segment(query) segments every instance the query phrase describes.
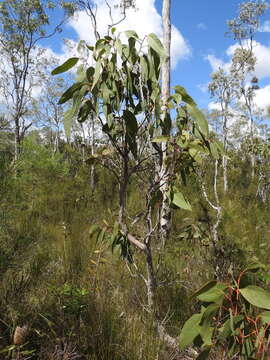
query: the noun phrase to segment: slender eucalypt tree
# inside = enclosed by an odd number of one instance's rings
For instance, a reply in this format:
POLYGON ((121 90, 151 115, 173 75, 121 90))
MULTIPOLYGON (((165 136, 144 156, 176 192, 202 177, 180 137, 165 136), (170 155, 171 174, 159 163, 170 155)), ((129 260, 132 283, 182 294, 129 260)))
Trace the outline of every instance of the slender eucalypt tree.
MULTIPOLYGON (((123 34, 116 35, 116 31, 113 27, 109 35, 99 39, 94 46, 87 45, 95 62, 95 66, 86 66, 83 71, 84 75, 67 90, 59 100, 60 105, 72 99, 73 105, 67 116, 76 117, 80 123, 86 121, 91 114, 97 118, 108 143, 98 148, 95 154, 90 157, 88 161, 94 161, 108 168, 117 180, 119 187, 119 199, 118 216, 114 223, 107 220, 100 226, 94 226, 92 233, 96 235, 99 241, 107 240, 113 249, 119 248, 122 257, 139 271, 135 264, 137 255, 143 253, 145 269, 140 271, 140 275, 146 286, 146 308, 158 322, 158 316, 155 295, 159 282, 157 276, 157 260, 155 255, 159 246, 156 240, 160 237, 159 230, 159 211, 161 195, 161 181, 155 177, 155 161, 157 145, 165 143, 167 147, 166 165, 174 170, 170 178, 169 196, 171 204, 186 210, 191 210, 191 206, 179 188, 180 176, 187 177, 190 170, 199 159, 201 153, 210 153, 212 144, 208 141, 209 133, 207 121, 192 99, 181 86, 176 86, 172 95, 167 99, 169 108, 175 109, 175 121, 177 125, 174 134, 154 136, 164 125, 162 114, 163 99, 160 84, 161 67, 167 56, 162 44, 155 34, 150 34, 143 42, 134 31, 127 31, 123 34), (127 200, 130 181, 135 175, 140 179, 142 186, 141 193, 146 198, 140 219, 143 223, 139 232, 136 224, 137 220, 131 221, 127 215, 127 200), (126 43, 122 39, 124 34, 127 39, 126 43)), ((80 59, 71 58, 54 70, 52 74, 59 74, 72 68, 80 59)), ((158 328, 161 337, 176 348, 178 344, 166 332, 160 322, 158 328)))
MULTIPOLYGON (((211 76, 211 81, 208 86, 209 91, 219 108, 216 112, 218 116, 217 120, 221 119, 221 134, 220 134, 222 141, 225 154, 228 150, 229 140, 229 131, 230 123, 233 118, 233 106, 238 94, 238 90, 240 85, 238 78, 234 76, 231 72, 227 73, 221 67, 218 71, 214 72, 211 76)), ((228 179, 227 168, 228 156, 224 154, 222 158, 223 178, 223 188, 225 194, 228 190, 228 179)))
MULTIPOLYGON (((239 99, 244 105, 245 112, 249 125, 249 135, 250 148, 253 149, 254 137, 254 121, 256 108, 254 100, 256 87, 252 84, 248 86, 248 83, 254 75, 257 60, 254 51, 254 38, 260 26, 260 19, 270 7, 269 3, 265 1, 247 1, 239 5, 239 11, 238 15, 235 19, 228 21, 228 24, 230 32, 238 43, 238 47, 233 54, 231 71, 234 77, 238 78, 240 86, 239 87, 239 99)), ((250 173, 253 180, 255 173, 255 154, 251 151, 250 155, 252 172, 250 173)))

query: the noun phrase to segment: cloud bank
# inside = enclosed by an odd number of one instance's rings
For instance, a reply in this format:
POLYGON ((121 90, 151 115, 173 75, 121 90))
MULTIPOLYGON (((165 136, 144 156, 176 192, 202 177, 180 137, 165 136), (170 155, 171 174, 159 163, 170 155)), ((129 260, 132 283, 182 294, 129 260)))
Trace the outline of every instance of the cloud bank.
MULTIPOLYGON (((126 18, 116 26, 117 30, 120 32, 128 30, 135 30, 141 39, 150 33, 155 33, 158 37, 162 38, 162 19, 155 7, 155 0, 136 0, 136 9, 127 9, 126 14, 126 18)), ((101 36, 107 34, 108 30, 108 24, 111 24, 113 18, 113 23, 117 23, 122 17, 120 10, 116 5, 120 2, 117 0, 110 1, 112 19, 111 19, 109 10, 104 0, 93 0, 97 8, 96 18, 97 22, 97 29, 101 36)), ((79 11, 73 19, 68 24, 74 29, 77 34, 79 39, 86 41, 93 44, 95 41, 95 37, 91 21, 87 13, 83 11, 79 11)), ((171 47, 172 67, 175 68, 179 61, 188 57, 191 55, 191 48, 178 29, 172 24, 172 42, 171 47)))

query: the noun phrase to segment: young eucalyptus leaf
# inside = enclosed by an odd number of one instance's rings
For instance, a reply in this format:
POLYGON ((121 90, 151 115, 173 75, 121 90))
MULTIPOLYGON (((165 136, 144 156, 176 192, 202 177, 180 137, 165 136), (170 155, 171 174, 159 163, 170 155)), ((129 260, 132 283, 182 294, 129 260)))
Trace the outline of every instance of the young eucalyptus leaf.
POLYGON ((205 284, 198 290, 195 293, 194 292, 190 298, 191 299, 200 295, 206 292, 212 288, 217 284, 217 281, 216 280, 212 280, 210 281, 205 284))
POLYGON ((133 30, 128 30, 124 32, 127 37, 127 38, 131 38, 138 39, 139 38, 137 33, 133 30))
POLYGON ((151 47, 160 57, 164 58, 167 58, 168 56, 159 38, 153 33, 150 33, 147 38, 150 49, 151 47))
POLYGON ((262 320, 263 323, 270 324, 270 311, 265 311, 261 313, 260 316, 262 320))
POLYGON ((63 93, 59 101, 58 102, 59 106, 61 104, 63 104, 72 98, 75 92, 80 89, 83 85, 83 84, 81 81, 80 83, 76 83, 74 84, 67 90, 63 93))
POLYGON ((61 65, 54 69, 51 73, 52 75, 56 75, 67 71, 69 70, 76 65, 79 59, 78 57, 73 57, 69 59, 61 65))
POLYGON ((200 314, 195 314, 188 319, 185 323, 180 334, 179 342, 180 348, 180 349, 184 349, 193 342, 196 337, 200 334, 200 324, 199 326, 202 316, 201 312, 200 314))
POLYGON ((220 304, 223 302, 224 296, 224 291, 227 287, 225 284, 219 283, 207 291, 202 293, 201 294, 196 296, 199 300, 204 302, 220 304))
POLYGON ((203 113, 196 107, 189 104, 187 104, 187 109, 189 113, 194 121, 198 126, 200 130, 203 134, 204 136, 208 137, 209 133, 208 123, 203 113))
POLYGON ((267 291, 257 286, 256 286, 251 285, 244 288, 240 289, 239 290, 242 296, 251 304, 257 307, 270 310, 270 292, 267 291))
POLYGON ((177 94, 181 95, 183 102, 192 106, 196 106, 196 104, 194 100, 192 98, 186 91, 184 87, 178 85, 174 87, 173 88, 177 94))
POLYGON ((138 126, 136 118, 134 114, 128 110, 124 110, 123 115, 126 124, 127 132, 132 136, 133 136, 137 133, 138 129, 138 126))
POLYGON ((181 192, 176 192, 172 194, 174 195, 173 196, 172 203, 178 207, 185 210, 192 211, 192 209, 190 203, 186 200, 181 192))
POLYGON ((99 80, 101 75, 102 68, 101 61, 101 60, 99 59, 96 63, 95 71, 93 80, 92 89, 92 91, 99 80))

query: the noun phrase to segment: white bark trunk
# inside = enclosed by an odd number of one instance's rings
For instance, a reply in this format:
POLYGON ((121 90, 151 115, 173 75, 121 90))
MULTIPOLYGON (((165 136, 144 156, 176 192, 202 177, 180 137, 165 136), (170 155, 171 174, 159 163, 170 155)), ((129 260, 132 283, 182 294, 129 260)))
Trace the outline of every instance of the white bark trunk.
MULTIPOLYGON (((93 157, 95 150, 95 141, 94 124, 94 119, 92 116, 91 131, 91 154, 93 157)), ((95 168, 94 164, 91 165, 90 180, 90 185, 92 190, 94 190, 95 184, 95 168)))
MULTIPOLYGON (((166 115, 169 110, 167 106, 167 101, 170 95, 170 58, 171 36, 171 23, 170 18, 171 0, 163 0, 163 8, 162 12, 163 26, 163 44, 168 57, 164 63, 162 67, 162 91, 163 113, 163 119, 165 119, 166 115)), ((163 199, 162 200, 160 222, 161 239, 164 246, 170 234, 171 226, 171 217, 170 200, 168 195, 169 191, 170 172, 166 162, 167 152, 167 145, 164 143, 162 143, 162 160, 159 177, 161 184, 160 190, 161 190, 163 199)))

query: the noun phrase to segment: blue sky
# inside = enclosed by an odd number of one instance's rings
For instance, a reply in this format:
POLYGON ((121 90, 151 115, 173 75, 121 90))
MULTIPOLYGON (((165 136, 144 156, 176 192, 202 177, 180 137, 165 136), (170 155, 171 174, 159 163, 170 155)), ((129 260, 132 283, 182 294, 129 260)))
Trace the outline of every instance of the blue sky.
MULTIPOLYGON (((227 29, 227 20, 234 18, 237 14, 239 0, 192 0, 186 1, 172 0, 172 22, 174 26, 173 47, 173 59, 174 67, 172 73, 172 85, 179 84, 184 86, 200 107, 207 108, 211 100, 206 90, 211 72, 217 68, 217 64, 228 63, 230 58, 226 53, 229 47, 235 44, 233 38, 225 35, 227 29)), ((127 20, 119 26, 119 30, 125 30, 133 28, 142 34, 149 32, 156 32, 160 37, 162 33, 161 24, 161 14, 162 0, 137 0, 137 11, 129 10, 127 20)), ((258 98, 259 105, 264 106, 270 105, 270 26, 265 26, 266 32, 259 32, 256 37, 257 45, 258 71, 261 88, 258 98)), ((85 14, 79 13, 77 19, 64 26, 62 33, 43 44, 52 49, 55 53, 62 54, 61 59, 67 58, 70 54, 63 46, 63 38, 69 38, 77 41, 82 38, 90 43, 94 41, 93 33, 89 20, 85 14)), ((98 24, 101 33, 107 30, 108 12, 103 0, 93 0, 99 5, 98 24)), ((270 15, 270 10, 262 20, 262 24, 269 25, 270 15)), ((118 0, 109 0, 109 3, 113 6, 118 0)))

